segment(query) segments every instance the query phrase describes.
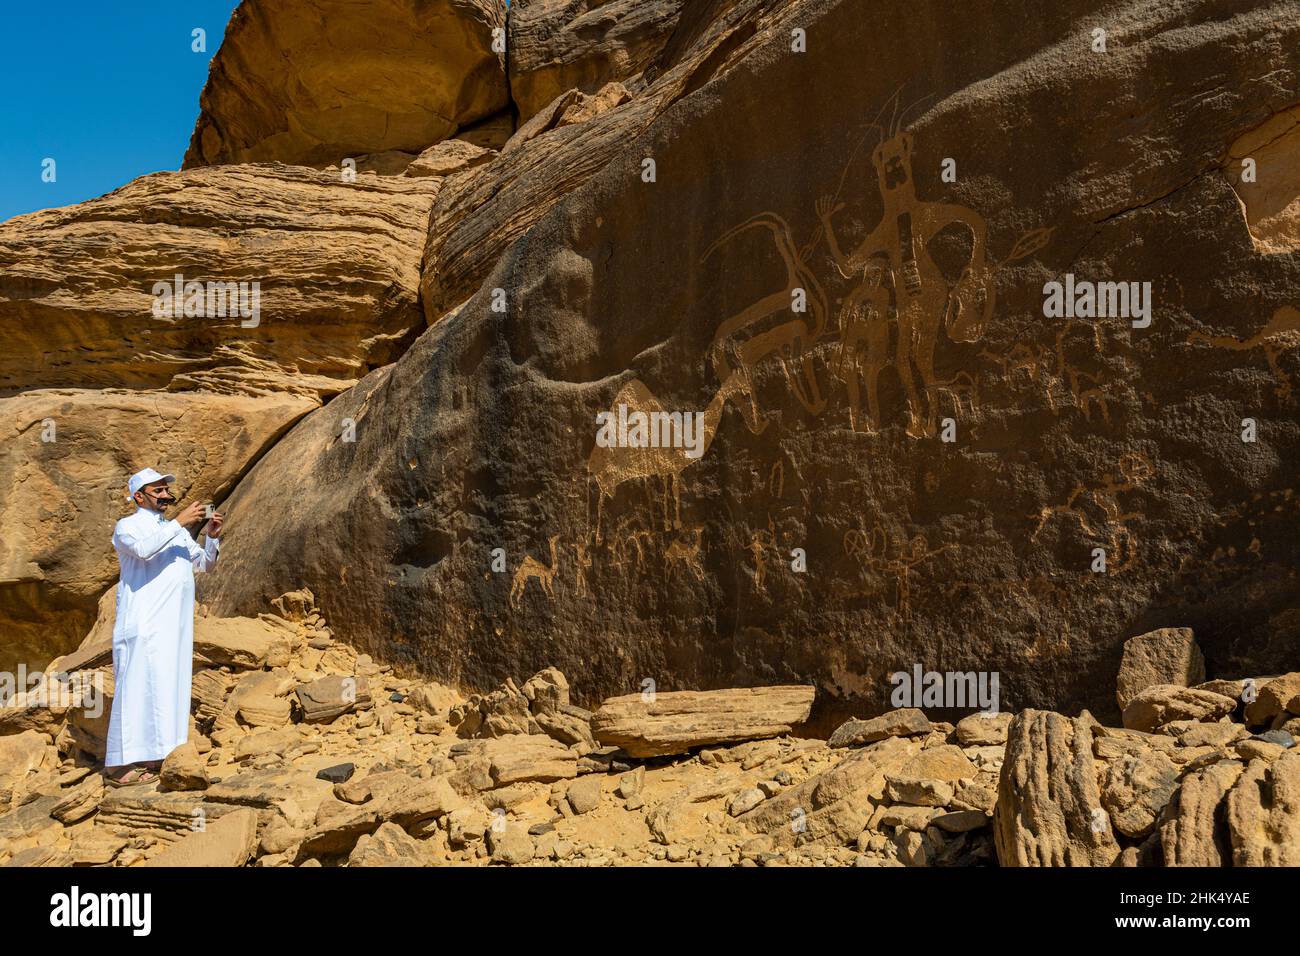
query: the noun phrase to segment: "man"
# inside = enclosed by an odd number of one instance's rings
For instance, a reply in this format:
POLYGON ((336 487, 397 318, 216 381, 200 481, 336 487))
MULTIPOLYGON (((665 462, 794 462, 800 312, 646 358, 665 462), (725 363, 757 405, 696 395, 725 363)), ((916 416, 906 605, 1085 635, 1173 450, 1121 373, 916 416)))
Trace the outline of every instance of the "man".
POLYGON ((217 560, 223 517, 214 512, 208 525, 206 544, 201 549, 185 526, 197 523, 205 516, 205 506, 195 501, 183 508, 174 520, 164 519, 164 510, 175 502, 167 486, 175 478, 147 468, 130 477, 128 489, 138 511, 116 523, 112 540, 121 568, 112 645, 115 690, 107 738, 105 768, 110 785, 147 784, 157 778, 164 757, 188 739, 191 693, 194 611, 194 571, 209 570, 217 560))

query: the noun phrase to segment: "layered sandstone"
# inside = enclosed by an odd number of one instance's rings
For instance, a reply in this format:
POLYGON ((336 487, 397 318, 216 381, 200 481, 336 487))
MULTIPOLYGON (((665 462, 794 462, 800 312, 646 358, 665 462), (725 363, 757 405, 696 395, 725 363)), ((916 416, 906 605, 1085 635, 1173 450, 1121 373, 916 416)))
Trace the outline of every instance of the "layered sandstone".
POLYGON ((0 359, 0 393, 54 386, 215 391, 259 395, 288 392, 316 397, 334 395, 373 368, 392 361, 423 326, 417 299, 420 242, 440 180, 363 176, 346 183, 339 174, 276 164, 219 167, 145 176, 99 199, 15 218, 0 226, 0 326, 8 344, 0 359), (184 281, 204 283, 203 314, 154 314, 158 283, 175 288, 178 273, 184 281), (207 314, 207 283, 245 283, 247 305, 257 282, 257 310, 237 311, 226 297, 226 315, 207 314))
POLYGON ((220 49, 213 60, 184 167, 272 161, 306 165, 336 163, 345 158, 395 149, 416 153, 507 106, 504 55, 493 48, 494 30, 500 47, 504 43, 505 3, 501 0, 246 0, 233 13, 220 49))
POLYGON ((509 11, 509 70, 510 92, 521 122, 526 122, 557 97, 572 90, 593 93, 610 81, 635 82, 656 62, 677 26, 684 0, 515 0, 509 11))

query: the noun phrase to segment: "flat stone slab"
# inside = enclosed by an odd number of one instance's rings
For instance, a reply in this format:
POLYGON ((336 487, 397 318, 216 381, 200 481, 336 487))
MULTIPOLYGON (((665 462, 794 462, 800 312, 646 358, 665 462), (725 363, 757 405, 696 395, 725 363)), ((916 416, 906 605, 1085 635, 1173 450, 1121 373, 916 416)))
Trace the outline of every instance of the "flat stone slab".
POLYGON ((636 694, 607 699, 592 717, 592 730, 599 743, 619 747, 631 756, 640 758, 684 753, 695 747, 773 737, 789 733, 797 725, 807 720, 815 694, 814 686, 796 685, 780 685, 767 687, 657 693, 648 699, 636 694))

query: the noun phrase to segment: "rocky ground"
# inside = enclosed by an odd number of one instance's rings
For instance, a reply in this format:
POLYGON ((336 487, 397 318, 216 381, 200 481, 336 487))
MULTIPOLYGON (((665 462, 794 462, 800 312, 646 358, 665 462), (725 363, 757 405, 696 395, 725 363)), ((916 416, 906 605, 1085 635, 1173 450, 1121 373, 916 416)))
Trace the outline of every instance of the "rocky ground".
POLYGON ((1165 629, 1129 640, 1117 685, 1125 728, 1044 711, 969 715, 953 726, 911 707, 841 725, 827 741, 797 734, 815 695, 810 686, 631 695, 606 701, 593 713, 571 703, 566 678, 553 667, 487 694, 464 695, 438 683, 404 679, 335 638, 307 590, 285 594, 256 619, 201 616, 196 627, 192 739, 167 757, 158 783, 106 788, 101 763, 113 686, 103 632, 93 632, 77 652, 53 663, 41 690, 18 695, 0 710, 0 862, 7 866, 168 866, 691 865, 695 866, 1300 865, 1300 672, 1251 680, 1204 680, 1203 663, 1189 630, 1165 629), (97 680, 109 699, 97 715, 91 690, 97 680))

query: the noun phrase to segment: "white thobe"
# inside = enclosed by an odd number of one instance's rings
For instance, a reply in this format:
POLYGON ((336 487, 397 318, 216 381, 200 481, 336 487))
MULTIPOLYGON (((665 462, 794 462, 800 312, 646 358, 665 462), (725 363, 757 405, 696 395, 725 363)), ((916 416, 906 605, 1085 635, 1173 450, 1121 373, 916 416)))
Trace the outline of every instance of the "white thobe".
POLYGON ((134 514, 117 521, 112 540, 121 566, 112 647, 115 686, 104 764, 111 767, 162 759, 188 739, 191 692, 194 614, 194 570, 206 571, 216 562, 220 539, 209 537, 202 548, 182 525, 153 511, 140 507, 134 514))

